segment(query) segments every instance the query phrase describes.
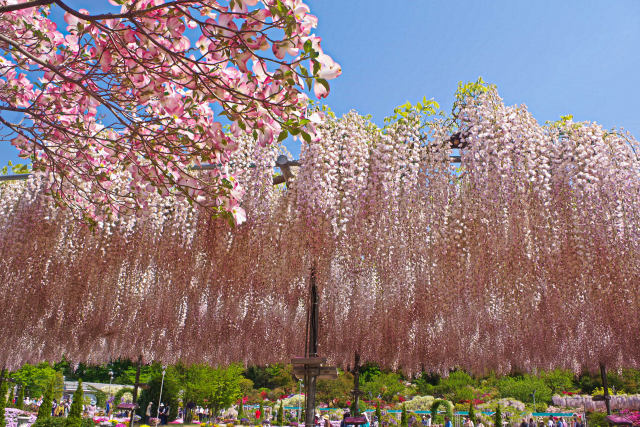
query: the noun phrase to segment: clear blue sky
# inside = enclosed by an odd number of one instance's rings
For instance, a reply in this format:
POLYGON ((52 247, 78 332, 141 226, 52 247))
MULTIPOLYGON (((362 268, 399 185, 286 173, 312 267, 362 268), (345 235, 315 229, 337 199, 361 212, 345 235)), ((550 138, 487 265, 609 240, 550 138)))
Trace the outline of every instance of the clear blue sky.
MULTIPOLYGON (((398 105, 408 101, 415 102, 424 96, 435 99, 448 110, 458 81, 476 80, 479 76, 496 85, 507 104, 526 104, 540 122, 557 119, 560 115, 573 114, 575 119, 597 121, 606 127, 623 126, 640 139, 640 0, 467 0, 463 1, 399 0, 306 0, 319 19, 317 34, 323 38, 322 47, 342 65, 343 75, 331 83, 331 93, 325 101, 338 115, 354 109, 363 114, 371 114, 378 125, 398 105)), ((92 0, 71 0, 72 6, 96 10, 92 0)), ((14 157, 11 147, 0 147, 1 164, 14 157)), ((299 153, 297 147, 290 146, 295 156, 299 153)))

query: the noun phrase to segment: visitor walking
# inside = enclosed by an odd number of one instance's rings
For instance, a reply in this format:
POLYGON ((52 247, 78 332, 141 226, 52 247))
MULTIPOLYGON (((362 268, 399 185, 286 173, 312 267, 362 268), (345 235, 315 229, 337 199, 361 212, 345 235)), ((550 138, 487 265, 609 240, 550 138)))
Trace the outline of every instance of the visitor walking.
POLYGON ((161 420, 163 425, 167 425, 168 423, 168 417, 170 413, 170 407, 168 404, 163 406, 161 410, 161 420))
POLYGON ((445 422, 444 427, 452 427, 452 423, 449 417, 447 416, 445 416, 444 419, 445 422))
POLYGON ((145 413, 145 424, 149 424, 149 420, 151 417, 152 412, 152 407, 153 403, 150 401, 147 406, 145 413))

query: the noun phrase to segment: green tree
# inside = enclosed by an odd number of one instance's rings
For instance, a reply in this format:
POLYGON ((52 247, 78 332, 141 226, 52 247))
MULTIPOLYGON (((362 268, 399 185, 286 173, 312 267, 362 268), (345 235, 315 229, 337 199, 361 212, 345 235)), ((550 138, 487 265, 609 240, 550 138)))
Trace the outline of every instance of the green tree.
POLYGON ((497 427, 502 427, 502 414, 500 406, 498 405, 494 414, 494 426, 497 427))
POLYGON ((108 397, 106 393, 93 387, 91 387, 92 391, 95 395, 96 399, 96 405, 99 407, 103 408, 106 406, 106 402, 108 397))
POLYGON ((24 409, 24 397, 25 399, 24 390, 24 386, 18 386, 18 394, 15 405, 16 408, 21 410, 24 409))
POLYGON ((178 399, 181 387, 181 379, 175 366, 170 366, 166 368, 164 382, 162 378, 162 366, 156 363, 148 367, 147 377, 149 380, 145 381, 148 387, 141 392, 137 402, 138 406, 138 415, 144 417, 146 409, 149 403, 152 402, 154 408, 151 416, 155 417, 157 413, 159 399, 161 398, 161 402, 169 406, 169 411, 168 418, 170 422, 175 419, 177 415, 179 403, 178 399), (159 395, 162 387, 162 396, 159 395))
POLYGON ((406 407, 403 403, 402 407, 401 418, 401 424, 400 422, 401 427, 408 427, 408 416, 406 408, 406 407))
POLYGON ((239 364, 233 364, 226 368, 221 367, 217 368, 212 371, 209 384, 208 395, 209 402, 214 414, 217 414, 220 410, 231 406, 237 399, 241 397, 240 381, 242 377, 243 367, 239 364))
POLYGON ((437 386, 433 387, 434 394, 456 402, 474 399, 474 391, 473 386, 475 386, 476 382, 470 375, 463 371, 457 370, 458 371, 451 372, 447 378, 442 378, 439 382, 437 386))
MULTIPOLYGON (((102 365, 88 365, 80 362, 74 370, 73 366, 65 357, 63 360, 53 365, 54 369, 61 371, 67 380, 76 381, 81 378, 86 382, 95 382, 108 383, 110 379, 109 371, 113 372, 113 383, 120 384, 134 385, 137 364, 127 359, 118 359, 102 365)), ((147 365, 142 367, 141 371, 142 381, 148 380, 148 375, 151 368, 147 365)))
POLYGON ((54 381, 50 381, 46 387, 43 395, 43 399, 38 411, 37 418, 37 422, 46 423, 46 420, 51 417, 52 407, 52 402, 54 390, 54 381))
POLYGON ((343 406, 350 396, 350 393, 353 387, 353 376, 350 372, 342 371, 338 371, 338 378, 334 379, 320 379, 317 381, 316 392, 316 398, 318 402, 323 402, 328 404, 337 401, 337 406, 343 406))
POLYGON ((381 374, 382 372, 380 368, 376 363, 372 362, 367 362, 359 368, 360 378, 360 382, 366 382, 370 381, 375 377, 381 374))
POLYGON ((7 381, 3 379, 3 380, 0 386, 0 427, 5 427, 6 425, 5 412, 5 408, 6 400, 5 398, 7 394, 7 387, 8 389, 7 381))
POLYGON ((636 394, 640 393, 640 370, 634 369, 622 369, 622 375, 623 387, 624 391, 630 394, 636 394))
POLYGON ((557 394, 563 391, 570 391, 573 387, 573 382, 574 376, 572 372, 568 370, 557 369, 549 371, 541 371, 540 376, 546 386, 551 390, 551 394, 557 394))
POLYGON ((6 402, 6 407, 13 407, 14 403, 13 404, 14 398, 14 387, 11 387, 11 389, 8 398, 6 402))
POLYGON ((506 398, 514 398, 523 402, 532 403, 533 401, 533 393, 535 390, 535 397, 537 402, 541 402, 550 403, 552 395, 551 389, 546 385, 543 379, 527 375, 525 375, 520 378, 508 377, 503 377, 498 380, 497 385, 501 397, 506 398))
POLYGON ((244 376, 252 381, 255 389, 265 388, 272 389, 280 387, 290 391, 295 389, 296 382, 293 378, 292 368, 291 365, 286 365, 278 363, 264 366, 249 366, 244 372, 244 376))
POLYGON ((435 390, 440 381, 440 376, 437 374, 429 374, 423 371, 420 376, 413 382, 416 388, 416 392, 420 395, 436 395, 435 390))
POLYGON ((73 401, 70 408, 65 427, 81 427, 82 421, 82 413, 84 394, 81 380, 79 380, 77 388, 73 396, 73 401))
POLYGON ((379 398, 376 403, 375 414, 376 417, 379 422, 380 422, 381 418, 380 401, 379 398))
POLYGON ((53 382, 52 398, 61 398, 63 389, 63 377, 61 372, 55 370, 52 366, 45 362, 35 365, 25 364, 18 370, 14 372, 12 376, 20 386, 25 387, 29 395, 33 398, 38 398, 43 395, 50 383, 53 382))
POLYGON ((404 391, 405 388, 401 381, 400 375, 393 373, 382 373, 374 377, 369 381, 361 384, 361 388, 365 394, 371 393, 372 396, 379 396, 384 400, 388 402, 392 400, 394 396, 404 391))
POLYGON ((277 425, 282 426, 284 425, 284 413, 283 404, 281 400, 280 403, 278 410, 277 417, 277 425))
POLYGON ((263 404, 261 401, 259 404, 259 408, 260 416, 258 420, 256 421, 262 422, 262 421, 264 418, 264 409, 263 404))
POLYGON ((244 403, 241 398, 241 400, 238 406, 238 419, 240 419, 244 418, 244 403))
POLYGON ((476 418, 475 411, 472 401, 469 406, 469 418, 474 424, 475 426, 476 422, 476 418))
MULTIPOLYGON (((244 368, 238 364, 233 364, 227 367, 214 368, 204 365, 197 364, 183 369, 183 381, 185 393, 188 401, 192 401, 209 407, 215 415, 221 410, 229 407, 242 396, 242 388, 244 383, 243 372, 244 368)), ((242 415, 239 409, 239 417, 242 415)))

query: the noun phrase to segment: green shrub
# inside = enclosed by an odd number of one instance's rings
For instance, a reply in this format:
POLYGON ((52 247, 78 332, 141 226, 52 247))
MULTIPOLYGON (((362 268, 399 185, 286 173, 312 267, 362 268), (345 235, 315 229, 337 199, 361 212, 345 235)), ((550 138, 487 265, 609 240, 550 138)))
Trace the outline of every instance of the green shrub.
POLYGON ((500 393, 500 397, 505 398, 513 398, 526 403, 533 403, 533 398, 532 393, 535 391, 536 402, 541 402, 550 403, 552 395, 551 390, 546 384, 544 380, 531 376, 527 375, 520 378, 508 377, 503 377, 498 380, 497 385, 500 393))
POLYGON ((472 402, 469 405, 469 409, 468 413, 469 418, 473 423, 475 425, 477 420, 476 419, 475 410, 472 402))
POLYGON ((494 414, 494 426, 497 427, 501 427, 502 425, 502 414, 500 406, 498 406, 494 414))
POLYGON ((31 427, 65 427, 66 418, 62 417, 53 417, 49 416, 41 419, 39 417, 36 421, 31 427))
POLYGON ((406 407, 403 403, 402 407, 401 420, 401 424, 400 422, 401 427, 408 427, 408 416, 406 408, 406 407))
POLYGON ((82 404, 84 396, 82 385, 82 381, 79 379, 77 388, 73 396, 73 401, 70 408, 69 414, 67 418, 66 427, 81 427, 82 423, 82 404))
POLYGON ((46 388, 43 396, 43 400, 38 410, 37 421, 44 420, 51 417, 52 407, 52 401, 54 389, 54 385, 53 381, 49 381, 49 382, 46 388))
POLYGON ((14 387, 11 387, 11 390, 8 398, 6 403, 6 407, 13 407, 14 395, 14 387))
POLYGON ((468 373, 458 370, 460 371, 455 371, 449 374, 448 378, 442 378, 439 383, 435 388, 436 394, 444 396, 448 398, 460 401, 461 400, 469 400, 474 398, 472 386, 475 386, 475 381, 468 373))
POLYGON ((556 369, 551 371, 541 371, 540 376, 544 382, 550 389, 553 394, 557 394, 563 391, 568 391, 574 389, 573 382, 574 376, 573 372, 569 370, 556 369))
POLYGON ((18 395, 15 406, 18 409, 24 409, 24 386, 20 386, 19 388, 18 395))
POLYGON ((2 383, 0 386, 0 427, 5 427, 6 425, 5 412, 5 408, 6 402, 5 398, 7 391, 8 386, 7 385, 7 381, 2 381, 2 383))
POLYGON ((81 427, 95 427, 96 424, 95 424, 91 418, 82 418, 81 427))
POLYGON ((588 412, 587 415, 587 424, 591 427, 609 427, 609 424, 606 419, 606 413, 602 412, 588 412))
POLYGON ((284 425, 284 413, 282 401, 281 401, 278 409, 277 416, 277 425, 281 426, 284 425))
POLYGON ((100 390, 95 390, 96 402, 96 406, 99 407, 104 408, 106 405, 107 398, 107 394, 104 392, 100 390))

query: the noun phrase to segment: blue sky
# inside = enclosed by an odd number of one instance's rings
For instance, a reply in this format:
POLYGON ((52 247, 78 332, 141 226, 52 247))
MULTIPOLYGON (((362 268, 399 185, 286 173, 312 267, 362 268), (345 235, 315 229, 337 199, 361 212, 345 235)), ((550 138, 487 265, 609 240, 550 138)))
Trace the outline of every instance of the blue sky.
MULTIPOLYGON (((640 139, 640 0, 528 0, 472 0, 460 1, 402 0, 306 0, 319 19, 317 34, 323 38, 322 47, 342 65, 343 75, 331 82, 331 93, 325 101, 338 115, 354 109, 363 114, 371 114, 377 124, 397 106, 407 101, 417 102, 424 96, 434 99, 449 110, 458 81, 476 80, 480 75, 488 82, 495 83, 507 104, 526 104, 540 122, 557 119, 560 115, 573 114, 576 120, 596 121, 607 127, 624 127, 640 139)), ((0 163, 16 159, 12 147, 1 146, 0 163)), ((96 10, 93 0, 75 0, 70 2, 73 6, 96 10)), ((297 146, 289 146, 295 156, 298 152, 297 146)))

